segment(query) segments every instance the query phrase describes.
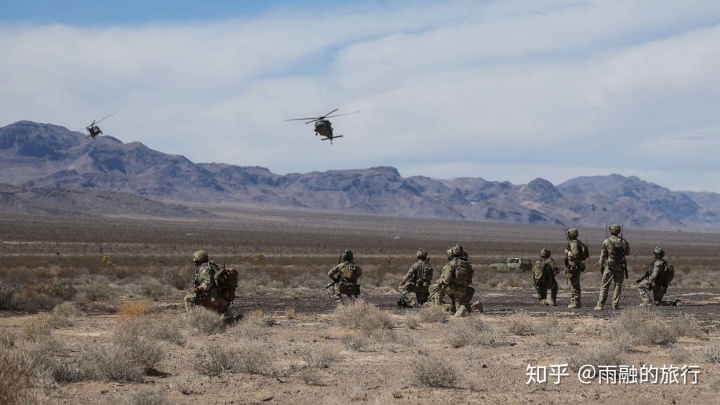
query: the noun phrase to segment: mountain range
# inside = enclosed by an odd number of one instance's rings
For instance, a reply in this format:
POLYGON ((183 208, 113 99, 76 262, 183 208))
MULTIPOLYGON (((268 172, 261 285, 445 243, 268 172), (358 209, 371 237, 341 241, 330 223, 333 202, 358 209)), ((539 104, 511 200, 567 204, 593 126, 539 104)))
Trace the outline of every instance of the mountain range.
POLYGON ((472 178, 437 179, 420 176, 403 177, 394 167, 385 167, 278 175, 265 168, 240 166, 218 163, 194 163, 182 156, 165 154, 148 148, 140 142, 124 143, 110 136, 99 137, 94 140, 56 125, 22 121, 0 128, 0 185, 0 212, 36 214, 148 215, 185 217, 214 216, 210 212, 219 207, 254 207, 369 214, 390 216, 577 226, 600 226, 615 222, 648 229, 720 228, 720 194, 674 191, 632 176, 627 177, 619 175, 578 177, 557 185, 540 178, 523 185, 472 178))

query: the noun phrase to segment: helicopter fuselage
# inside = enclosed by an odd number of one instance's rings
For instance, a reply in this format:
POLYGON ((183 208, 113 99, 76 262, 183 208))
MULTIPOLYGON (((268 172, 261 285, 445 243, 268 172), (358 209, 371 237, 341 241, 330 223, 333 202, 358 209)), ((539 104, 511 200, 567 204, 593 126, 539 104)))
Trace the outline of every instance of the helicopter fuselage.
POLYGON ((333 136, 333 131, 332 126, 329 120, 319 120, 315 122, 315 127, 314 129, 317 134, 330 138, 334 137, 333 136))

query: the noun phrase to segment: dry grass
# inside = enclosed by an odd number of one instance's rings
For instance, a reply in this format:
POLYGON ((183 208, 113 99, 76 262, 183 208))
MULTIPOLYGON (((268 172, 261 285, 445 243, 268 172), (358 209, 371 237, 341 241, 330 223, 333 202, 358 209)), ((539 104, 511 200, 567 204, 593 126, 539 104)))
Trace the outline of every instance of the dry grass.
POLYGON ((238 361, 236 351, 217 345, 211 345, 204 351, 205 355, 205 358, 197 361, 195 367, 198 372, 204 375, 211 376, 216 376, 235 371, 236 365, 238 361))
POLYGON ((700 327, 690 317, 680 322, 683 323, 678 327, 673 326, 670 322, 664 319, 656 312, 646 308, 630 308, 617 317, 611 326, 615 336, 620 336, 619 340, 634 345, 667 345, 675 343, 680 335, 681 329, 690 333, 700 327))
POLYGON ((603 365, 615 365, 626 364, 622 357, 623 349, 617 345, 613 344, 605 344, 603 345, 588 345, 575 348, 568 355, 568 364, 571 369, 577 371, 584 365, 592 365, 596 367, 603 365))
POLYGON ((211 335, 221 333, 226 330, 226 324, 222 315, 214 311, 201 307, 195 307, 194 309, 186 313, 187 322, 188 326, 198 333, 205 335, 211 335))
POLYGON ((417 317, 420 322, 425 323, 442 323, 447 322, 448 318, 448 313, 442 305, 431 305, 426 307, 422 307, 418 312, 417 317))
POLYGON ((311 368, 329 368, 331 364, 335 363, 339 360, 338 356, 332 352, 323 349, 313 348, 303 353, 302 356, 303 361, 311 368))
POLYGON ((147 302, 143 301, 131 301, 123 304, 120 308, 118 312, 120 319, 132 318, 136 318, 144 315, 149 312, 150 306, 147 302))
POLYGON ((51 323, 52 317, 48 314, 39 314, 29 318, 22 322, 21 329, 22 337, 28 341, 35 341, 40 337, 49 335, 51 332, 51 323))
POLYGON ((457 370, 448 362, 437 356, 432 355, 425 358, 420 358, 415 360, 412 365, 414 380, 419 385, 432 388, 448 388, 453 387, 459 378, 457 370))
POLYGON ((35 377, 35 371, 29 358, 22 353, 4 348, 0 348, 0 375, 0 404, 30 404, 35 403, 35 397, 32 391, 33 381, 35 377))
POLYGON ((411 314, 406 314, 404 318, 404 320, 405 326, 409 329, 414 330, 418 328, 420 323, 418 317, 411 314))
POLYGON ((720 363, 720 345, 715 342, 710 342, 705 348, 704 353, 706 357, 710 362, 715 363, 720 363))
POLYGON ((513 344, 512 340, 504 336, 492 325, 478 318, 462 318, 455 321, 451 324, 446 336, 448 342, 452 347, 457 348, 468 346, 488 346, 493 347, 513 344))
POLYGON ((368 303, 363 300, 358 300, 353 302, 343 305, 337 307, 334 313, 335 322, 340 327, 359 331, 367 336, 379 331, 392 328, 393 325, 392 318, 389 311, 382 310, 372 304, 368 303))
POLYGON ((350 335, 342 336, 340 339, 344 346, 349 350, 358 352, 362 352, 367 351, 371 348, 374 343, 372 340, 365 336, 361 335, 352 334, 350 335))
POLYGON ((524 313, 521 313, 510 316, 507 321, 508 322, 507 327, 509 333, 513 335, 522 336, 532 336, 536 334, 536 329, 535 320, 528 315, 524 313))
POLYGON ((295 308, 286 308, 284 312, 285 317, 289 320, 297 318, 296 317, 296 313, 295 308))
POLYGON ((173 403, 160 389, 140 389, 142 390, 135 391, 125 396, 122 400, 122 405, 169 405, 173 403))

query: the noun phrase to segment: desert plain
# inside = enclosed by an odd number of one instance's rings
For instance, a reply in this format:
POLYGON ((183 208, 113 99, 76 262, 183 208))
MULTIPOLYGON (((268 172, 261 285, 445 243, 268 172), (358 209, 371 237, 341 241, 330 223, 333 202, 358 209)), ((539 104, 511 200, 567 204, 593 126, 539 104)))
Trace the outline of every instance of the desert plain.
POLYGON ((569 289, 561 272, 558 307, 538 306, 529 272, 497 272, 489 266, 509 256, 536 259, 541 248, 549 248, 560 265, 565 241, 563 227, 317 214, 310 212, 226 209, 208 220, 125 217, 49 217, 13 215, 0 217, 0 357, 0 403, 89 404, 306 404, 623 403, 716 404, 720 382, 720 274, 720 234, 673 230, 655 231, 626 229, 624 235, 630 243, 629 278, 624 283, 620 310, 592 311, 599 292, 598 254, 605 230, 580 227, 580 238, 590 245, 591 258, 582 279, 582 309, 568 309, 569 289), (428 251, 437 278, 443 266, 445 250, 457 242, 464 246, 476 271, 473 284, 484 311, 457 318, 440 307, 398 309, 396 288, 421 247, 428 251), (207 249, 212 260, 238 269, 241 281, 231 310, 244 318, 228 326, 215 314, 200 309, 187 314, 182 303, 193 277, 192 253, 207 249), (634 281, 644 273, 655 246, 662 246, 677 273, 665 299, 680 300, 681 305, 641 308, 634 281), (338 307, 325 289, 328 272, 344 249, 351 249, 363 270, 361 299, 338 307))

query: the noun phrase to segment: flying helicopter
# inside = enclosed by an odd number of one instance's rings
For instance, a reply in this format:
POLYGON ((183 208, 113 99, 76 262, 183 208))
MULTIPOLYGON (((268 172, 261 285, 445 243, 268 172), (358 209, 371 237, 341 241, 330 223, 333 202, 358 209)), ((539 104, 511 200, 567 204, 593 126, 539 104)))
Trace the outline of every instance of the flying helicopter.
POLYGON ((327 118, 337 117, 352 114, 359 113, 362 111, 359 111, 341 114, 331 115, 340 109, 336 109, 322 116, 315 118, 305 118, 289 119, 285 121, 302 120, 310 120, 305 123, 306 124, 314 122, 314 129, 316 136, 319 134, 324 137, 320 140, 330 140, 331 145, 333 139, 343 137, 343 135, 334 135, 332 125, 330 121, 327 118))
MULTIPOLYGON (((103 133, 97 124, 118 113, 119 112, 115 112, 115 113, 109 115, 99 120, 93 120, 93 121, 90 125, 85 128, 84 129, 88 131, 89 135, 86 136, 86 138, 90 138, 96 139, 97 135, 102 135, 103 133)), ((81 129, 77 131, 81 131, 83 129, 81 129)))

